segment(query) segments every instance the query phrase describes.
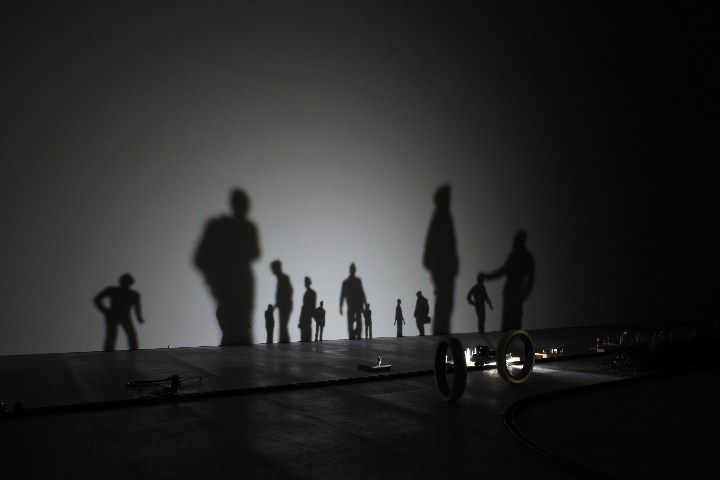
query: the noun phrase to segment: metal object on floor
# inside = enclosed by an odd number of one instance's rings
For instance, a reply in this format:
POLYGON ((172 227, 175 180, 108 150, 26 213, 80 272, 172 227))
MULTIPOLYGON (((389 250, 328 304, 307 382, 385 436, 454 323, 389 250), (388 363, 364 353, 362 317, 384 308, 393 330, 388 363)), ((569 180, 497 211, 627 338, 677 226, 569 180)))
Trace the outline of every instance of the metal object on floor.
POLYGON ((440 339, 436 350, 434 366, 434 375, 437 387, 443 400, 449 402, 453 402, 461 398, 464 392, 467 380, 467 367, 464 350, 460 341, 457 337, 447 336, 440 339), (452 371, 453 377, 452 386, 448 385, 447 373, 452 371), (452 363, 447 362, 446 357, 449 349, 453 359, 452 363))
MULTIPOLYGON (((441 337, 436 348, 434 367, 434 375, 437 387, 442 399, 448 402, 456 401, 462 397, 467 381, 467 362, 466 353, 459 338, 451 336, 441 337), (448 381, 448 373, 453 375, 452 386, 448 381), (448 357, 448 353, 452 355, 452 361, 448 357)), ((528 333, 522 330, 512 330, 504 334, 497 347, 495 366, 503 379, 514 384, 518 384, 526 382, 534 367, 535 357, 534 346, 528 333)), ((479 346, 476 353, 471 357, 469 348, 467 355, 476 362, 486 356, 490 349, 486 346, 479 346)), ((484 369, 490 367, 491 363, 476 367, 484 369)))
POLYGON ((533 369, 534 365, 535 356, 533 343, 528 333, 522 330, 510 330, 501 339, 496 350, 496 363, 497 369, 501 377, 507 381, 514 384, 518 384, 526 382, 533 369), (523 352, 512 352, 508 351, 512 341, 518 339, 522 344, 523 352), (510 360, 519 360, 524 358, 521 369, 510 360), (513 355, 518 353, 521 355, 517 357, 513 355))
POLYGON ((378 372, 387 371, 391 370, 391 364, 385 362, 384 364, 382 357, 378 356, 376 361, 370 362, 358 362, 358 369, 361 370, 373 372, 378 372))

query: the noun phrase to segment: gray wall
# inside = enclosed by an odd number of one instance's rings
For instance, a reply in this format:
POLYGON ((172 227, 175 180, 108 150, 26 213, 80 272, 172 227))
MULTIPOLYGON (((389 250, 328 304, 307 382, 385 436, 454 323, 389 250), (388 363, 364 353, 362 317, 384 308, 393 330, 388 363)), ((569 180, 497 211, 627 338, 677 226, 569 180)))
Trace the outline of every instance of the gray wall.
MULTIPOLYGON (((310 276, 328 311, 326 338, 344 338, 347 329, 337 310, 340 283, 354 260, 374 311, 376 336, 392 336, 395 298, 402 298, 410 320, 415 290, 423 290, 433 303, 431 282, 420 261, 436 186, 450 182, 460 261, 453 331, 472 331, 475 314, 463 299, 479 270, 497 268, 508 255, 515 230, 525 228, 537 263, 537 285, 526 306, 525 327, 534 328, 647 320, 662 309, 663 295, 649 285, 663 284, 661 260, 646 252, 649 243, 658 251, 657 217, 676 222, 679 197, 694 203, 692 187, 672 175, 697 175, 697 171, 674 173, 659 166, 659 155, 674 156, 681 132, 671 116, 692 92, 677 86, 674 73, 666 68, 691 57, 667 47, 687 32, 667 32, 639 7, 490 2, 452 5, 386 2, 259 2, 243 3, 39 3, 6 7, 8 39, 3 41, 0 272, 0 354, 101 349, 104 324, 90 299, 125 271, 131 271, 143 296, 147 323, 139 327, 141 347, 216 345, 220 339, 212 302, 191 257, 207 220, 228 210, 229 189, 240 186, 252 197, 250 216, 259 229, 262 256, 254 266, 257 283, 255 337, 264 342, 262 307, 273 301, 275 283, 267 264, 279 257, 294 283, 296 308, 290 326, 294 341, 305 274, 310 276)), ((502 281, 487 284, 490 297, 500 307, 502 281)), ((500 308, 489 314, 488 329, 500 328, 500 308)))

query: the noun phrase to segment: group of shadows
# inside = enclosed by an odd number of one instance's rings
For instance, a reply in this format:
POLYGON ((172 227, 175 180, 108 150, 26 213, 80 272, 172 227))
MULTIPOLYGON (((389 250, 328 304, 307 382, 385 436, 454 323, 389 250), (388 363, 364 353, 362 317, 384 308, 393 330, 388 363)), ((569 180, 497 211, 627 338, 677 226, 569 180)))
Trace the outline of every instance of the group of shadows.
MULTIPOLYGON (((248 219, 249 199, 244 191, 236 189, 231 192, 231 214, 212 219, 206 226, 194 256, 194 264, 201 273, 217 305, 216 317, 222 332, 221 345, 253 344, 252 319, 255 296, 255 281, 251 265, 260 255, 256 225, 248 219)), ((414 315, 419 335, 425 335, 425 325, 432 323, 432 334, 437 335, 449 334, 458 265, 457 245, 450 207, 450 185, 444 185, 437 189, 434 198, 435 207, 425 242, 423 264, 430 273, 434 286, 435 302, 432 320, 428 300, 418 290, 414 315)), ((467 302, 476 309, 479 333, 485 332, 486 305, 493 308, 483 282, 504 277, 502 317, 502 330, 519 329, 522 323, 523 306, 533 287, 535 275, 534 256, 526 249, 527 233, 521 230, 515 234, 511 252, 502 266, 494 271, 477 275, 477 282, 467 294, 467 302)), ((119 278, 119 286, 109 286, 95 296, 95 305, 104 314, 106 326, 105 351, 114 350, 119 326, 127 333, 130 350, 138 348, 137 334, 130 315, 134 309, 138 323, 144 323, 139 293, 131 288, 135 279, 127 272, 119 278)), ((346 304, 348 339, 361 339, 364 321, 365 338, 372 338, 372 313, 360 278, 356 276, 356 265, 351 263, 349 275, 342 283, 340 295, 340 316, 346 304)), ((267 343, 273 343, 275 326, 274 309, 278 310, 278 342, 285 343, 291 341, 288 328, 293 307, 293 288, 289 277, 282 269, 282 263, 277 259, 269 265, 277 280, 275 304, 269 304, 265 312, 267 343)), ((311 287, 311 277, 304 277, 305 292, 298 322, 301 342, 312 341, 312 322, 315 321, 315 341, 322 341, 326 314, 323 300, 317 306, 317 294, 311 287)), ((403 336, 404 319, 399 298, 394 312, 397 337, 403 336)))

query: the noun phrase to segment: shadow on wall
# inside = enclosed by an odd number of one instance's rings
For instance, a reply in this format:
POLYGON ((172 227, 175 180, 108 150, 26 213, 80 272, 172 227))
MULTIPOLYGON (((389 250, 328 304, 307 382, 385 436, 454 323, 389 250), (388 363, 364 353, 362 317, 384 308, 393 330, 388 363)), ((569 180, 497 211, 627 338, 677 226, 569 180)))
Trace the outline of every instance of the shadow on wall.
POLYGON ((404 316, 403 316, 401 304, 401 299, 397 299, 397 303, 395 313, 395 320, 394 325, 396 325, 397 331, 396 336, 399 338, 403 336, 403 324, 405 324, 404 316))
POLYGON ((362 315, 364 319, 365 323, 365 338, 373 339, 372 332, 372 311, 370 308, 370 304, 366 303, 364 308, 362 311, 362 315))
POLYGON ((312 340, 312 321, 317 305, 317 294, 311 287, 312 282, 310 277, 305 277, 304 282, 306 289, 303 299, 298 326, 300 330, 300 342, 307 342, 312 340))
POLYGON ((456 277, 458 273, 458 261, 456 239, 453 221, 450 211, 450 185, 443 185, 437 189, 434 198, 435 208, 425 242, 423 261, 423 265, 431 274, 436 296, 433 319, 433 335, 445 335, 450 333, 450 320, 453 309, 453 303, 456 277))
MULTIPOLYGON (((244 191, 235 188, 230 195, 232 215, 224 215, 210 220, 206 226, 194 256, 194 264, 202 274, 217 304, 216 316, 222 332, 221 345, 254 344, 252 323, 255 295, 255 283, 251 265, 260 255, 256 225, 247 219, 250 202, 244 191)), ((434 285, 435 301, 432 323, 434 336, 450 334, 455 286, 459 263, 454 225, 450 209, 450 185, 441 185, 434 195, 435 206, 424 246, 423 265, 430 273, 434 285)), ((490 303, 481 281, 506 277, 503 295, 502 330, 518 329, 522 327, 523 305, 532 290, 535 276, 534 258, 526 247, 527 234, 520 230, 515 237, 512 251, 503 266, 492 272, 479 275, 478 284, 468 295, 468 301, 476 306, 478 317, 478 331, 484 331, 484 302, 490 303)), ((347 303, 348 339, 362 338, 362 315, 365 314, 366 337, 371 336, 371 315, 361 280, 356 275, 355 263, 350 265, 348 277, 343 281, 340 298, 340 314, 343 315, 343 303, 347 303)), ((275 325, 273 311, 276 307, 279 312, 279 343, 290 342, 288 326, 292 307, 293 289, 288 275, 283 272, 281 262, 275 259, 269 267, 277 279, 276 302, 265 311, 267 342, 271 344, 275 325)), ((312 341, 312 319, 316 317, 317 295, 311 287, 311 279, 305 277, 305 292, 298 325, 301 331, 301 341, 312 341)), ((126 302, 121 320, 108 321, 108 335, 106 350, 114 345, 118 324, 125 329, 130 340, 130 348, 137 348, 137 339, 128 315, 133 302, 126 302)), ((414 314, 420 335, 424 334, 424 324, 430 322, 428 301, 418 291, 418 301, 414 314)), ((111 297, 112 304, 117 303, 112 297, 120 286, 107 288, 96 297, 96 305, 110 318, 109 312, 97 298, 111 297)), ((403 316, 398 300, 395 319, 398 337, 402 336, 403 316)), ((321 322, 324 327, 324 308, 321 322)))
POLYGON ((429 303, 427 299, 423 296, 421 290, 416 293, 417 298, 414 313, 415 318, 419 336, 425 336, 425 330, 424 326, 426 323, 430 323, 429 310, 429 303))
POLYGON ((270 263, 271 272, 277 277, 276 298, 276 303, 275 307, 278 309, 280 326, 279 333, 279 343, 289 343, 290 339, 288 327, 290 315, 293 309, 293 290, 289 276, 282 271, 282 264, 280 260, 276 260, 270 263))
POLYGON ((356 266, 353 262, 349 268, 349 276, 342 282, 340 298, 340 315, 343 316, 343 303, 347 302, 347 313, 348 335, 348 339, 361 339, 362 331, 362 321, 361 316, 366 299, 366 297, 361 279, 356 276, 356 266))
POLYGON ((528 298, 533 288, 535 277, 535 261, 533 255, 526 249, 527 234, 524 230, 519 230, 514 237, 512 251, 503 265, 498 269, 485 275, 484 279, 493 280, 505 275, 505 285, 503 290, 502 331, 518 329, 522 328, 523 304, 528 298))
POLYGON ((260 255, 257 230, 255 224, 248 220, 247 216, 250 204, 250 200, 244 191, 236 189, 231 192, 230 201, 233 215, 211 219, 206 226, 194 257, 194 264, 202 274, 217 304, 216 316, 222 332, 221 345, 250 344, 254 343, 252 328, 252 318, 255 296, 255 282, 251 265, 260 255))
POLYGON ((324 308, 324 301, 320 301, 320 305, 315 309, 314 316, 316 323, 315 337, 315 341, 323 341, 323 334, 325 323, 325 316, 326 312, 324 308))
POLYGON ((118 331, 118 327, 122 327, 127 336, 129 349, 134 350, 138 349, 138 340, 136 331, 131 318, 131 310, 134 310, 138 322, 142 324, 144 320, 141 310, 141 298, 138 292, 129 288, 134 284, 135 280, 128 272, 120 277, 118 286, 108 286, 94 297, 94 305, 104 314, 106 326, 106 336, 104 344, 104 351, 114 351, 118 331))
POLYGON ((466 297, 468 303, 475 308, 478 324, 478 333, 485 333, 485 325, 486 317, 485 304, 487 304, 490 309, 494 309, 492 303, 488 295, 484 282, 486 278, 485 273, 481 272, 477 274, 477 282, 469 291, 466 297))

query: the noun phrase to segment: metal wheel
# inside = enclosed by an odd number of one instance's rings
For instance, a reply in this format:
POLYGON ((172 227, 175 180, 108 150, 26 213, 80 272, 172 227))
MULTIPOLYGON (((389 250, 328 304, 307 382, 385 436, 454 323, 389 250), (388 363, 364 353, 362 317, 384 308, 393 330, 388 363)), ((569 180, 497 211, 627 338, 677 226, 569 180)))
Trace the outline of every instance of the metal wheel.
POLYGON ((498 372, 502 378, 511 383, 518 384, 526 382, 533 369, 535 356, 533 343, 528 333, 522 330, 511 330, 506 333, 499 342, 496 352, 496 363, 498 372), (523 364, 520 366, 516 363, 509 361, 509 358, 517 358, 523 364))
POLYGON ((463 346, 458 338, 448 336, 440 338, 435 355, 434 375, 437 387, 443 400, 449 402, 454 402, 461 398, 464 392, 467 380, 467 368, 463 346), (453 358, 453 365, 451 366, 446 363, 446 355, 449 350, 453 358), (452 373, 453 378, 451 387, 448 382, 448 373, 452 373))

